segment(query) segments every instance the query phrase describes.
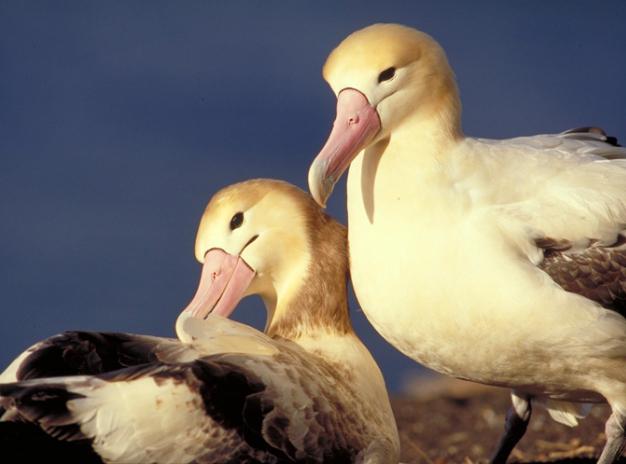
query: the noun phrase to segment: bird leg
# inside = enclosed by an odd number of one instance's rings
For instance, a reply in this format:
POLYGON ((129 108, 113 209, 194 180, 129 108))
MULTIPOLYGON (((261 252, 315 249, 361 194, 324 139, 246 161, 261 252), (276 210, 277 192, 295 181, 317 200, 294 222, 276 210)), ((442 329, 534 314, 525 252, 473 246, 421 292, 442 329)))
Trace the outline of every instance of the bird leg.
POLYGON ((507 414, 505 425, 505 431, 499 442, 495 452, 491 459, 491 464, 505 464, 508 457, 515 446, 523 436, 525 434, 532 410, 531 405, 531 400, 529 396, 520 396, 514 392, 511 393, 512 405, 507 414))
POLYGON ((620 456, 624 446, 625 436, 625 432, 624 428, 626 424, 626 416, 621 413, 617 410, 614 410, 605 425, 606 443, 597 464, 614 464, 620 456))

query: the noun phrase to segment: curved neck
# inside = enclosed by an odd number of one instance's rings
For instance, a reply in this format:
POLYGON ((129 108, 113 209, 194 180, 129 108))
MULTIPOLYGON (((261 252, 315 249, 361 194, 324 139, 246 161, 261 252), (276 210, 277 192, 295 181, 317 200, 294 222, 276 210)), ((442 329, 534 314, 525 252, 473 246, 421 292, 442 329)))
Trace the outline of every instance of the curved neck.
POLYGON ((347 271, 348 266, 345 231, 343 226, 326 217, 323 223, 312 229, 311 249, 315 251, 298 288, 286 295, 278 295, 272 315, 272 319, 266 331, 269 336, 296 339, 303 335, 311 336, 317 332, 345 334, 352 331, 348 310, 347 297, 347 271))

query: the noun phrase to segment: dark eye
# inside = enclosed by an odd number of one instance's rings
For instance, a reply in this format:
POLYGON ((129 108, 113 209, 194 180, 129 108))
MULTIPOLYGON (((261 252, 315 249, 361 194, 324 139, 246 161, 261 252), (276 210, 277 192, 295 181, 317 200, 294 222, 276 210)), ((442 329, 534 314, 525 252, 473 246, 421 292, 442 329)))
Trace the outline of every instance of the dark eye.
POLYGON ((379 83, 392 79, 395 75, 396 70, 395 67, 390 67, 381 72, 378 77, 378 81, 379 83))
POLYGON ((241 226, 243 222, 244 218, 243 212, 238 212, 231 218, 230 225, 230 229, 233 230, 241 226))

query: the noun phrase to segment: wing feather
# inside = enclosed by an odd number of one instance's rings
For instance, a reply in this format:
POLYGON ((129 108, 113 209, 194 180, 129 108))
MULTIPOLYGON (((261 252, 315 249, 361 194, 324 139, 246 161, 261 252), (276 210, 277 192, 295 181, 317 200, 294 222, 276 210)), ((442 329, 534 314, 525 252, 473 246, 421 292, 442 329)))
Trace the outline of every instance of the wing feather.
POLYGON ((158 359, 159 350, 165 351, 169 348, 179 347, 180 343, 174 339, 119 333, 109 333, 74 331, 68 331, 41 341, 25 351, 0 376, 0 383, 5 383, 38 378, 77 375, 94 375, 116 370, 131 366, 154 362, 158 359))
POLYGON ((608 244, 615 242, 619 233, 626 228, 626 148, 617 146, 613 139, 592 131, 580 129, 560 134, 551 134, 502 140, 466 139, 459 148, 463 154, 452 168, 450 174, 458 190, 465 192, 476 211, 484 211, 494 216, 501 226, 510 233, 532 240, 543 237, 551 237, 576 243, 592 239, 608 244))
MULTIPOLYGON (((315 355, 292 341, 271 338, 251 328, 217 316, 211 316, 205 321, 180 317, 177 330, 183 342, 176 340, 115 334, 72 333, 69 351, 76 355, 97 353, 100 359, 69 366, 76 375, 38 378, 0 385, 0 404, 9 409, 3 420, 33 421, 58 439, 86 442, 106 460, 112 462, 152 462, 157 458, 172 462, 276 462, 295 461, 318 462, 351 462, 374 441, 380 441, 383 449, 393 449, 393 443, 373 425, 385 420, 374 405, 365 404, 353 385, 353 374, 348 368, 315 355), (127 365, 147 361, 117 370, 106 370, 115 365, 127 365), (113 338, 122 348, 110 348, 113 338), (86 348, 80 344, 89 341, 86 348)), ((40 375, 46 369, 36 366, 46 358, 66 361, 60 353, 32 355, 45 345, 54 346, 61 338, 53 338, 38 345, 21 360, 25 377, 40 375)))
POLYGON ((599 303, 606 308, 613 309, 626 317, 626 236, 622 233, 614 243, 609 246, 590 241, 587 247, 578 249, 567 246, 567 242, 543 239, 537 242, 544 252, 544 259, 539 263, 539 267, 545 272, 558 284, 567 291, 579 294, 599 303))

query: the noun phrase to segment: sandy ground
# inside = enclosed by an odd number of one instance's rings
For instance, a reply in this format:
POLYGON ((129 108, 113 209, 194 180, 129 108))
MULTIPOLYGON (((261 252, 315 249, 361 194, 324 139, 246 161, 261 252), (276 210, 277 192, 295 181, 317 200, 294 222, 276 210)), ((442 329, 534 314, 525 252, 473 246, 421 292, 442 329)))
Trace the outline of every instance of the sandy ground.
MULTIPOLYGON (((403 463, 436 464, 458 463, 463 464, 486 463, 503 430, 505 414, 510 404, 508 391, 441 377, 434 377, 415 381, 407 389, 407 393, 393 398, 392 403, 398 424, 402 448, 402 459, 403 463)), ((609 408, 605 404, 594 407, 589 415, 574 429, 554 422, 541 407, 535 407, 527 433, 513 452, 508 462, 529 463, 591 464, 596 462, 604 444, 604 423, 609 415, 609 408)), ((626 463, 623 457, 619 462, 626 463)))

